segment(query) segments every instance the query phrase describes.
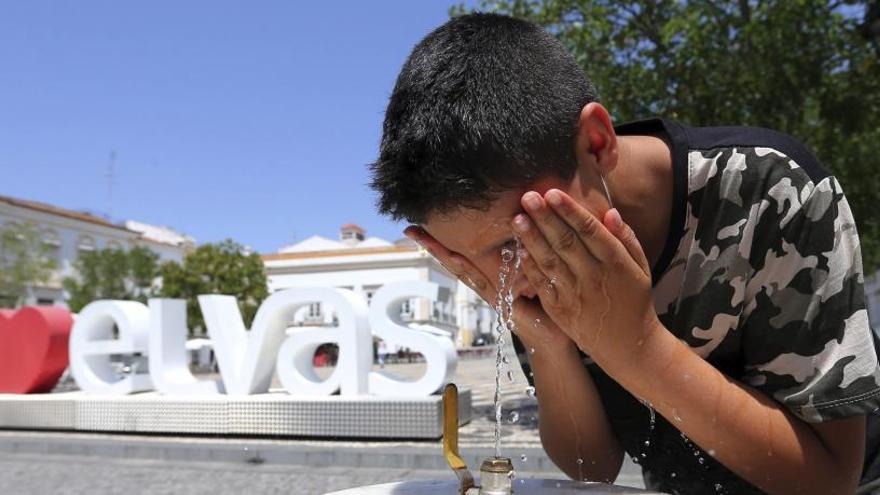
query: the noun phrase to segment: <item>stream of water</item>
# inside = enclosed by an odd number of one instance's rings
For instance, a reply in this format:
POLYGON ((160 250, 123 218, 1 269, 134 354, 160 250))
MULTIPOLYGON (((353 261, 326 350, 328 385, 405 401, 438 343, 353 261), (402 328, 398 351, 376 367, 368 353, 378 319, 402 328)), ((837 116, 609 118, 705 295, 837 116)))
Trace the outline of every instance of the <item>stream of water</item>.
POLYGON ((502 415, 500 396, 502 369, 505 364, 504 348, 505 336, 514 331, 513 310, 513 286, 520 264, 518 253, 520 246, 519 238, 517 239, 514 246, 505 246, 501 252, 502 263, 499 272, 498 293, 496 299, 496 322, 495 326, 497 334, 496 349, 496 369, 494 398, 495 424, 495 457, 501 457, 500 447, 502 415))

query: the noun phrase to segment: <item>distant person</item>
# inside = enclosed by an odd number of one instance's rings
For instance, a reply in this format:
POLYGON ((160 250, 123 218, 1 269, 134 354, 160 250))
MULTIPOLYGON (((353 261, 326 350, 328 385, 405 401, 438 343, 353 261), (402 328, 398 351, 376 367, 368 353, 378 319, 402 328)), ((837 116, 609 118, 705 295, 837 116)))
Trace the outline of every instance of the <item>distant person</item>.
POLYGON ((380 368, 384 368, 388 353, 389 353, 387 345, 384 340, 380 340, 377 347, 377 357, 380 368))
POLYGON ((514 282, 516 343, 526 375, 537 390, 541 441, 552 460, 571 477, 613 482, 626 453, 641 465, 647 488, 672 493, 850 493, 876 476, 874 439, 866 442, 866 424, 875 425, 880 401, 880 373, 863 299, 863 274, 855 223, 838 181, 797 140, 775 131, 742 127, 697 128, 660 118, 613 126, 609 111, 599 101, 594 86, 562 44, 536 25, 497 14, 456 16, 418 43, 400 72, 386 112, 380 151, 372 173, 381 211, 414 224, 405 231, 491 304, 495 301, 502 247, 515 249, 520 238, 521 270, 514 282))

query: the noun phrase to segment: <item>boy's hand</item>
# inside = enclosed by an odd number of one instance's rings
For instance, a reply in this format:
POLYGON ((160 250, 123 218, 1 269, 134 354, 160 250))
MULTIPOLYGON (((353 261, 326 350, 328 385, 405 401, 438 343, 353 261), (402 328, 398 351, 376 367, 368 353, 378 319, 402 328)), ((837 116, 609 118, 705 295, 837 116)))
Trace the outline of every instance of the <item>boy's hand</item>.
POLYGON ((641 345, 650 332, 659 326, 651 295, 651 277, 649 265, 642 249, 630 227, 623 223, 617 210, 612 209, 600 220, 562 191, 551 189, 542 196, 536 192, 529 192, 522 196, 522 204, 528 214, 517 215, 513 220, 513 229, 521 238, 525 253, 520 253, 522 269, 532 286, 538 290, 541 305, 551 318, 582 350, 596 359, 602 356, 621 358, 641 345))
MULTIPOLYGON (((404 234, 418 243, 432 255, 449 271, 474 291, 494 309, 497 293, 497 279, 486 276, 463 255, 449 250, 423 229, 416 226, 411 226, 405 229, 404 234)), ((537 302, 521 296, 514 301, 514 322, 516 326, 515 332, 527 347, 535 349, 559 349, 575 345, 567 335, 558 328, 537 302)))

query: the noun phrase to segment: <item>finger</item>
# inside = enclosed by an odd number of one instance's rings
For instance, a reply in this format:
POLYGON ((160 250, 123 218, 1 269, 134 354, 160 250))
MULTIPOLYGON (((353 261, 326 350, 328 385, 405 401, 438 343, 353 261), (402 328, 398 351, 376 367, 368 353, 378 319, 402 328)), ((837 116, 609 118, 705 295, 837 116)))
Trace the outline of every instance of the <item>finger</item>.
POLYGON ((651 278, 651 268, 643 249, 634 232, 629 225, 623 222, 619 212, 616 208, 611 208, 604 215, 603 223, 614 236, 623 244, 627 251, 647 276, 651 278))
POLYGON ((597 259, 604 262, 609 262, 619 255, 622 249, 621 244, 595 216, 585 208, 576 202, 568 195, 557 189, 550 189, 545 195, 547 203, 576 234, 588 251, 597 259))
POLYGON ((557 283, 547 276, 539 267, 529 252, 522 250, 519 255, 521 264, 520 267, 527 280, 538 292, 538 296, 542 303, 552 306, 557 305, 559 300, 559 293, 556 287, 557 283))
POLYGON ((554 251, 567 263, 573 268, 583 265, 590 255, 577 233, 550 208, 540 194, 530 191, 522 196, 522 205, 535 224, 554 251))
POLYGON ((409 226, 404 231, 405 235, 422 246, 444 266, 447 270, 472 289, 483 299, 491 303, 494 298, 495 290, 493 284, 465 257, 448 249, 422 228, 417 226, 409 226))
POLYGON ((575 277, 569 265, 551 245, 545 236, 525 214, 517 214, 513 220, 513 229, 519 237, 525 252, 533 261, 533 265, 549 280, 553 279, 555 284, 560 282, 570 287, 575 281, 575 277))

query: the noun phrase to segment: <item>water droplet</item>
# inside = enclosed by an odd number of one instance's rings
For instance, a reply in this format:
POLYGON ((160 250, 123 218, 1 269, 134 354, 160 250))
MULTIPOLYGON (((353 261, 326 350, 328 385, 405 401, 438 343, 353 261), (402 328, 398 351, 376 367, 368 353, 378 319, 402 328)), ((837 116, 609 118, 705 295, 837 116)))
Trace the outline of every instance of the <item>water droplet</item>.
POLYGON ((641 455, 641 459, 642 457, 643 459, 647 457, 647 454, 644 452, 643 452, 639 455, 641 455))
POLYGON ((583 464, 583 462, 584 462, 582 458, 578 458, 577 461, 576 461, 579 466, 583 464))
POLYGON ((525 484, 525 479, 520 479, 519 482, 521 484, 525 484))
POLYGON ((693 453, 694 456, 699 456, 700 452, 696 450, 694 450, 693 453))
POLYGON ((716 451, 713 449, 711 449, 707 452, 710 456, 715 457, 716 451))
POLYGON ((631 459, 634 464, 639 464, 639 462, 640 462, 638 458, 634 456, 634 457, 631 459))
POLYGON ((508 474, 508 478, 511 480, 515 479, 516 475, 516 474, 515 470, 511 470, 508 474))
POLYGON ((535 348, 530 348, 529 351, 532 354, 536 353, 535 352, 535 348))
POLYGON ((528 387, 527 387, 525 391, 526 395, 530 398, 535 398, 536 395, 535 391, 535 387, 530 386, 528 387))
POLYGON ((531 371, 530 370, 529 375, 530 377, 534 377, 534 373, 531 371))
POLYGON ((505 364, 509 364, 510 362, 509 356, 505 355, 502 358, 502 362, 505 364))
POLYGON ((719 483, 717 483, 716 482, 715 487, 716 492, 720 492, 723 491, 723 485, 719 483))
POLYGON ((705 465, 705 459, 703 457, 699 457, 698 460, 699 464, 703 465, 704 463, 705 465))
POLYGON ((644 445, 646 448, 650 447, 650 440, 645 440, 644 445))
POLYGON ((513 250, 508 247, 506 247, 502 249, 502 262, 507 263, 511 262, 514 259, 515 253, 513 250))
POLYGON ((675 421, 680 423, 683 422, 682 418, 678 415, 677 410, 674 408, 673 407, 672 413, 675 420, 675 421))
POLYGON ((670 475, 671 478, 674 478, 678 475, 675 472, 671 472, 670 475))
POLYGON ((517 422, 519 419, 519 413, 516 411, 512 411, 514 412, 511 412, 508 418, 508 422, 512 424, 517 422))
POLYGON ((526 454, 521 454, 521 456, 520 457, 522 462, 526 462, 527 461, 527 457, 526 454))

